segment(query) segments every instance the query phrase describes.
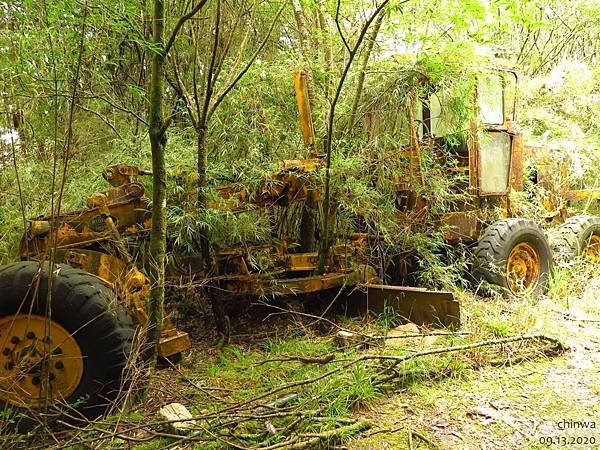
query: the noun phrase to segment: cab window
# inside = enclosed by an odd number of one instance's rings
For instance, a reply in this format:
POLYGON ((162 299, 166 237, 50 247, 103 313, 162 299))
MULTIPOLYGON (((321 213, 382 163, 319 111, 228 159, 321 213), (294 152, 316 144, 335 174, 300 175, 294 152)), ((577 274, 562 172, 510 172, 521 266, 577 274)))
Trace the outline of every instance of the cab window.
POLYGON ((478 90, 479 112, 481 122, 493 125, 500 125, 504 123, 503 81, 501 74, 488 73, 484 73, 479 77, 478 84, 478 90))

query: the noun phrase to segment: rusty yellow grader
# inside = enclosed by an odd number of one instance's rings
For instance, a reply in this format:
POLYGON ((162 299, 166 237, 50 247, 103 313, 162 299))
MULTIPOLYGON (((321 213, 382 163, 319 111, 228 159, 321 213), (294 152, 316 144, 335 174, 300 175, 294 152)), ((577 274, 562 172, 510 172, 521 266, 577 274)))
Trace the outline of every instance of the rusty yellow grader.
MULTIPOLYGON (((152 175, 137 167, 115 164, 102 173, 111 188, 88 198, 84 209, 56 216, 31 219, 20 248, 22 261, 0 267, 0 407, 31 417, 38 413, 75 410, 87 416, 100 414, 117 399, 127 379, 126 368, 132 349, 136 329, 147 323, 146 304, 150 287, 138 249, 149 233, 152 219, 148 201, 138 177, 152 175)), ((516 117, 516 85, 516 73, 499 69, 480 79, 490 85, 473 93, 480 119, 472 123, 467 142, 451 142, 444 137, 441 105, 431 97, 423 100, 414 120, 419 124, 402 156, 410 169, 396 179, 398 220, 427 211, 427 200, 415 193, 422 182, 419 155, 423 145, 450 151, 455 161, 448 170, 465 174, 463 190, 469 199, 435 218, 449 243, 470 242, 475 248, 474 272, 489 283, 497 284, 515 295, 542 290, 552 267, 552 250, 543 229, 532 221, 513 217, 509 193, 523 188, 523 139, 512 127, 516 117)), ((411 287, 386 285, 368 262, 369 235, 357 232, 337 238, 327 253, 324 273, 316 272, 318 253, 300 250, 286 236, 276 236, 269 243, 248 244, 213 252, 208 270, 200 255, 188 254, 168 266, 168 276, 179 283, 182 279, 233 296, 269 297, 346 291, 355 310, 380 310, 390 304, 402 317, 419 324, 459 327, 459 308, 451 293, 411 287)), ((314 175, 323 167, 322 159, 316 156, 309 159, 283 162, 280 171, 251 191, 225 186, 217 190, 233 212, 249 206, 261 208, 283 208, 292 203, 311 202, 317 204, 322 200, 314 175)), ((560 229, 560 246, 563 251, 597 258, 600 253, 600 222, 597 218, 579 216, 567 220, 560 229)), ((166 313, 158 346, 159 356, 170 357, 190 348, 188 334, 175 328, 166 313)), ((305 77, 299 72, 295 79, 304 143, 310 148, 315 142, 305 77)))
POLYGON ((574 202, 590 202, 600 198, 600 189, 569 189, 566 163, 561 166, 562 183, 557 183, 555 166, 548 164, 549 150, 525 145, 517 127, 518 73, 511 69, 495 68, 478 72, 472 99, 474 114, 466 125, 468 132, 458 136, 449 134, 449 113, 443 104, 444 94, 434 92, 415 101, 408 115, 411 129, 410 143, 400 156, 406 168, 396 182, 397 203, 399 220, 406 220, 410 217, 433 221, 442 232, 448 244, 465 244, 472 252, 471 271, 475 281, 495 285, 513 296, 534 295, 545 290, 555 258, 565 262, 581 256, 596 262, 600 256, 600 217, 589 215, 570 216, 574 202), (449 189, 456 199, 442 212, 434 212, 427 197, 421 194, 425 185, 421 156, 425 150, 432 154, 436 165, 455 180, 449 189), (542 220, 548 233, 536 221, 520 217, 519 193, 525 194, 544 211, 542 220), (523 192, 527 180, 527 191, 523 192))

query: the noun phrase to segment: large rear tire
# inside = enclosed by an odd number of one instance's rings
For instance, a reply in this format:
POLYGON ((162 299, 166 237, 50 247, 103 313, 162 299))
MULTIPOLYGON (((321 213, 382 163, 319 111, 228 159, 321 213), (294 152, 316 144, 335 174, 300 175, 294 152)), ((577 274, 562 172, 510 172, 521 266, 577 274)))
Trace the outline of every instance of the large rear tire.
POLYGON ((600 217, 587 215, 578 215, 570 218, 556 230, 553 241, 553 247, 559 258, 564 261, 572 260, 580 257, 593 262, 600 262, 600 217))
POLYGON ((131 351, 135 325, 116 299, 115 294, 98 279, 82 271, 63 264, 55 266, 57 274, 52 282, 51 301, 47 303, 48 291, 48 263, 20 262, 0 267, 0 409, 13 411, 17 428, 21 430, 31 428, 42 413, 52 418, 70 409, 76 409, 87 418, 94 418, 104 413, 118 397, 125 380, 125 370, 131 351))
POLYGON ((546 290, 549 276, 552 266, 552 251, 545 233, 535 222, 519 218, 513 218, 498 221, 489 226, 481 236, 475 249, 475 257, 474 272, 477 278, 499 286, 516 296, 528 294, 536 295, 546 290))

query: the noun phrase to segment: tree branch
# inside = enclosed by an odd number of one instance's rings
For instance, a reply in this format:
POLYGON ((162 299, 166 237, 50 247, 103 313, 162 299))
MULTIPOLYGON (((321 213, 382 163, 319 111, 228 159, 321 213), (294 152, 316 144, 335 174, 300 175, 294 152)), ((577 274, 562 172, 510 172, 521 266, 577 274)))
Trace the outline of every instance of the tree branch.
POLYGON ((216 81, 216 75, 215 77, 214 72, 216 61, 218 48, 221 20, 221 4, 220 0, 217 0, 217 11, 215 17, 214 39, 209 67, 207 75, 206 88, 202 110, 198 120, 198 126, 203 127, 206 125, 208 112, 213 93, 214 85, 216 81))
MULTIPOLYGON (((329 239, 329 218, 330 196, 330 178, 331 156, 331 149, 333 134, 335 110, 341 94, 345 81, 357 52, 359 49, 372 23, 388 4, 390 0, 384 0, 376 9, 367 20, 363 26, 353 48, 350 49, 343 35, 338 21, 339 16, 336 11, 336 24, 341 38, 344 42, 349 52, 349 56, 344 68, 333 99, 330 106, 324 149, 326 157, 325 178, 325 190, 323 204, 323 216, 322 239, 316 269, 316 274, 323 274, 326 257, 330 246, 329 239)), ((406 3, 411 0, 403 0, 399 5, 406 3)), ((338 1, 338 10, 339 8, 339 0, 338 1)))
POLYGON ((166 44, 163 49, 163 53, 166 57, 174 43, 177 36, 179 32, 183 25, 197 13, 201 10, 204 5, 206 4, 207 0, 202 0, 194 6, 188 13, 180 17, 178 21, 172 31, 166 44))
POLYGON ((207 117, 207 122, 209 121, 217 108, 227 95, 243 77, 253 64, 256 59, 262 51, 271 35, 273 30, 287 3, 287 0, 282 3, 282 4, 275 17, 265 37, 246 65, 226 88, 218 94, 216 99, 209 111, 207 117))

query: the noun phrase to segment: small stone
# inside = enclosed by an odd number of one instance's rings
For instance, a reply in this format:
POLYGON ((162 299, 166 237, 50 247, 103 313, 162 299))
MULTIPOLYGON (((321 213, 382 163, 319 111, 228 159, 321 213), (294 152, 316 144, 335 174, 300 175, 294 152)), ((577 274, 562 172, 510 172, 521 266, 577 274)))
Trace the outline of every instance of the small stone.
POLYGON ((371 335, 364 335, 351 332, 345 330, 341 330, 337 332, 335 339, 337 344, 339 348, 344 348, 355 347, 361 349, 367 348, 375 343, 377 339, 371 335))
POLYGON ((356 341, 356 335, 353 333, 343 330, 341 330, 337 332, 336 336, 336 340, 339 347, 347 347, 356 341))
POLYGON ((183 404, 177 403, 171 403, 161 408, 158 413, 159 419, 163 421, 168 421, 164 425, 169 432, 173 432, 177 434, 186 434, 193 430, 196 424, 196 420, 191 420, 193 417, 189 411, 183 404))
POLYGON ((417 325, 411 322, 406 323, 390 330, 390 332, 394 332, 400 334, 420 334, 420 331, 417 325))
POLYGON ((265 424, 265 426, 268 432, 273 435, 277 434, 277 430, 273 424, 269 421, 268 420, 265 424))
POLYGON ((385 346, 389 348, 406 348, 407 346, 411 346, 416 342, 410 339, 406 339, 405 336, 410 335, 419 335, 421 334, 418 326, 413 323, 409 322, 409 323, 390 329, 386 335, 385 346))

